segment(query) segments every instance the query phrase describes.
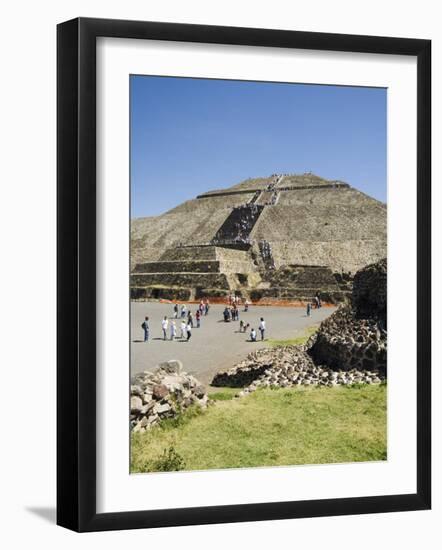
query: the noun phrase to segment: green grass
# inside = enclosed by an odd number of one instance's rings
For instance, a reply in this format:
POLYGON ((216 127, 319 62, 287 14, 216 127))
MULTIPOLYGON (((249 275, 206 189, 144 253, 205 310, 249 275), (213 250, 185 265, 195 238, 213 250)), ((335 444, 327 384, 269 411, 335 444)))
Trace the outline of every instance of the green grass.
POLYGON ((278 347, 292 345, 304 345, 308 340, 318 329, 319 325, 315 325, 306 329, 302 334, 292 338, 283 340, 273 339, 269 339, 265 342, 268 343, 270 347, 278 347))
POLYGON ((346 386, 309 388, 300 387, 274 390, 262 389, 242 399, 227 400, 225 390, 220 391, 216 403, 203 412, 193 410, 146 433, 136 433, 132 435, 131 472, 217 469, 247 467, 370 461, 386 459, 386 385, 351 387, 346 386))
POLYGON ((237 388, 223 387, 222 389, 209 394, 210 399, 214 400, 215 401, 225 401, 233 399, 241 390, 241 388, 237 388))

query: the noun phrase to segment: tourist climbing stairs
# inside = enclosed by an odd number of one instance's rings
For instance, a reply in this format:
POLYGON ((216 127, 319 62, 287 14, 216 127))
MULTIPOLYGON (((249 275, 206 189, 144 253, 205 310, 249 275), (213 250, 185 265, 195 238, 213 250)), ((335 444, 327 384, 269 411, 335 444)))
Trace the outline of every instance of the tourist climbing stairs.
POLYGON ((214 244, 222 245, 225 244, 250 244, 250 234, 264 208, 263 205, 252 204, 248 203, 234 208, 224 222, 217 232, 212 242, 214 244))

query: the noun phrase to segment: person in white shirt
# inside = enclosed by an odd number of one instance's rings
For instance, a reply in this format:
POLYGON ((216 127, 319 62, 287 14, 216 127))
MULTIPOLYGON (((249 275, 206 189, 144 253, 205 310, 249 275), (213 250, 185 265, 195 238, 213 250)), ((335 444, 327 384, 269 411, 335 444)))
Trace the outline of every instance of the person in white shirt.
POLYGON ((264 338, 266 326, 264 319, 264 318, 261 317, 260 319, 259 328, 261 335, 261 340, 264 340, 264 338))
POLYGON ((176 336, 176 326, 175 321, 171 321, 170 328, 170 340, 174 340, 176 336))
POLYGON ((167 338, 167 336, 168 320, 166 315, 162 321, 163 339, 166 340, 167 338))
POLYGON ((256 330, 253 328, 252 327, 250 334, 250 338, 252 342, 256 342, 257 341, 257 337, 256 330))
POLYGON ((181 338, 184 339, 187 337, 187 325, 186 321, 183 320, 181 323, 181 338))

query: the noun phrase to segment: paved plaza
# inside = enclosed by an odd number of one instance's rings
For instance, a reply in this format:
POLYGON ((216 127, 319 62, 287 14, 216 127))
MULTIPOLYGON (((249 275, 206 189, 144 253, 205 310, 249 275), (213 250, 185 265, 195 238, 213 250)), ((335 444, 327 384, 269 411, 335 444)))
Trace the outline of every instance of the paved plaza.
MULTIPOLYGON (((163 341, 161 323, 166 314, 170 321, 173 317, 173 305, 156 302, 131 302, 131 365, 132 375, 143 370, 151 370, 161 362, 173 359, 181 360, 184 366, 184 370, 194 375, 204 384, 209 384, 217 371, 231 366, 246 357, 249 352, 266 346, 266 341, 261 342, 258 328, 260 316, 264 318, 266 323, 266 338, 279 339, 286 339, 302 335, 307 328, 320 322, 332 314, 335 309, 330 307, 312 310, 311 316, 307 318, 305 308, 293 307, 251 306, 247 313, 240 307, 240 318, 258 331, 258 342, 249 342, 249 331, 245 334, 239 332, 239 321, 224 322, 222 314, 225 306, 220 304, 211 305, 208 315, 202 317, 200 328, 196 328, 195 314, 194 316, 194 328, 189 342, 180 338, 163 341), (148 343, 143 342, 144 333, 141 325, 146 315, 149 316, 150 336, 148 343)), ((180 327, 181 319, 176 319, 177 335, 180 336, 180 327)), ((188 304, 193 314, 197 308, 197 304, 188 304)), ((168 328, 168 339, 170 333, 168 328)))

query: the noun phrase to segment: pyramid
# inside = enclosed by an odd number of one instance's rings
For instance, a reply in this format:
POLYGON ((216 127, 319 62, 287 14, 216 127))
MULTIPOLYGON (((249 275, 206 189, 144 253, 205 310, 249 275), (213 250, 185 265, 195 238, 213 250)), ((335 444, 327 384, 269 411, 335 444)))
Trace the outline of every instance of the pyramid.
POLYGON ((160 216, 134 219, 131 225, 131 294, 133 299, 165 298, 185 300, 198 299, 203 296, 220 297, 233 292, 256 301, 265 300, 306 300, 319 291, 332 302, 343 300, 351 289, 351 277, 360 268, 386 257, 386 205, 366 195, 342 181, 330 180, 309 173, 300 175, 276 174, 269 177, 248 179, 228 188, 209 191, 185 202, 160 216))

